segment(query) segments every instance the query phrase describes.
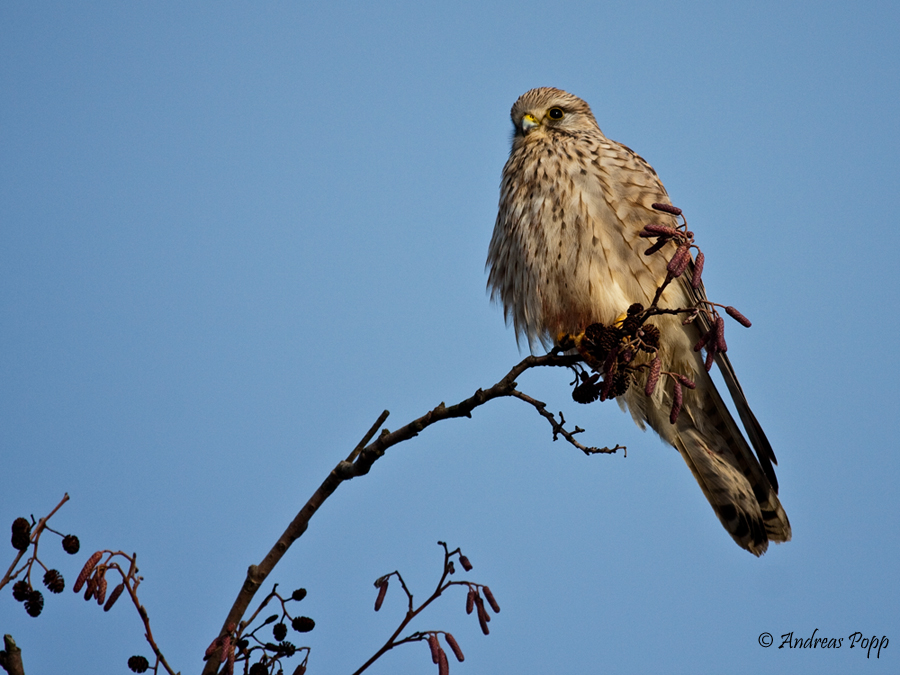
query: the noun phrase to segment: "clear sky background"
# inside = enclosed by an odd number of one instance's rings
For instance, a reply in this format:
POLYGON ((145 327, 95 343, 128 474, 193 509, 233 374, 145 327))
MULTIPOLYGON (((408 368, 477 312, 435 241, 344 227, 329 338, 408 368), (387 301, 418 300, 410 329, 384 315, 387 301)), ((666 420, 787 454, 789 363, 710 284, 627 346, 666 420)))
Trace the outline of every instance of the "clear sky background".
MULTIPOLYGON (((136 551, 144 580, 139 591, 164 654, 182 673, 196 673, 244 578, 331 469, 351 449, 385 407, 393 430, 442 401, 453 403, 497 381, 522 355, 500 312, 486 297, 484 266, 511 129, 507 111, 520 94, 537 85, 562 87, 589 101, 605 134, 634 148, 658 170, 675 204, 683 208, 708 260, 704 276, 711 299, 736 306, 755 322, 749 331, 729 322, 730 352, 744 388, 777 453, 782 500, 795 536, 758 560, 735 545, 719 524, 681 458, 610 403, 580 406, 569 399, 568 371, 527 373, 520 387, 586 430, 583 443, 628 446, 628 455, 587 457, 552 437, 547 423, 520 401, 493 401, 468 420, 444 422, 392 450, 365 476, 339 487, 269 581, 310 590, 301 608, 318 626, 297 644, 312 646, 310 673, 350 673, 365 661, 399 623, 405 601, 394 585, 380 614, 373 613, 375 578, 398 568, 423 599, 440 573, 439 538, 462 548, 476 566, 467 578, 490 585, 503 609, 484 638, 458 590, 413 626, 454 632, 467 657, 452 673, 762 673, 900 673, 898 374, 900 11, 893 2, 97 3, 3 3, 0 13, 0 519, 4 533, 16 516, 46 514, 68 490, 72 497, 52 525, 81 537, 82 553, 73 559, 52 545, 41 555, 66 575, 68 589, 33 620, 5 589, 0 597, 0 633, 12 633, 24 650, 27 673, 125 673, 129 654, 149 654, 136 611, 122 600, 108 615, 68 590, 87 555, 100 547, 136 551), (806 637, 844 637, 840 650, 763 649, 756 641, 762 631, 806 637), (847 645, 854 631, 891 639, 879 660, 847 645)), ((435 673, 427 647, 420 643, 387 654, 372 673, 435 673)), ((15 552, 4 543, 3 570, 15 552)))

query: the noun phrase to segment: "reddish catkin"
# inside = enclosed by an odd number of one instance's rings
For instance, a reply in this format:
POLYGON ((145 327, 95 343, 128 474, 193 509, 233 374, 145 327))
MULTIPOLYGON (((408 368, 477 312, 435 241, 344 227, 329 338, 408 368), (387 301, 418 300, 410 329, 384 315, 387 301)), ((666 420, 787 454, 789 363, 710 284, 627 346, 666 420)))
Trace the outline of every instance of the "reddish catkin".
POLYGON ((676 373, 675 376, 680 381, 682 385, 692 390, 696 388, 696 383, 692 380, 682 374, 676 373))
POLYGON ((124 581, 115 587, 106 602, 104 606, 104 611, 109 611, 115 603, 124 590, 125 586, 124 581))
POLYGON ((694 351, 698 352, 707 345, 710 340, 715 334, 715 326, 705 334, 701 338, 694 347, 694 351))
POLYGON ((642 237, 668 236, 670 237, 677 236, 681 233, 675 228, 659 224, 650 224, 645 226, 639 234, 642 237))
POLYGON ((105 602, 107 589, 107 581, 105 577, 105 568, 100 571, 98 580, 96 585, 95 594, 97 604, 102 606, 105 602))
POLYGON ((727 344, 724 335, 724 320, 722 317, 718 317, 716 321, 716 350, 724 353, 727 352, 727 344))
POLYGON ((482 587, 485 597, 495 613, 500 613, 500 607, 493 595, 489 587, 485 585, 482 587))
POLYGON ((376 612, 379 611, 382 605, 385 598, 388 587, 388 581, 389 580, 385 579, 379 588, 379 591, 375 603, 374 609, 376 612))
POLYGON ((651 255, 659 250, 667 243, 668 239, 659 239, 658 241, 645 250, 644 255, 651 255))
POLYGON ((690 260, 689 248, 686 244, 682 244, 678 248, 669 263, 667 267, 668 272, 675 278, 679 277, 685 271, 690 260))
POLYGON ((222 638, 217 636, 210 644, 207 648, 205 652, 205 657, 208 658, 213 655, 216 651, 222 644, 222 638))
POLYGON ((705 368, 708 373, 710 371, 715 357, 716 351, 715 347, 717 343, 712 343, 708 349, 706 358, 705 363, 705 368))
POLYGON ((73 587, 74 592, 79 592, 98 562, 102 556, 102 551, 97 551, 88 559, 78 576, 73 587))
POLYGON ((447 656, 443 649, 440 648, 438 666, 439 664, 439 675, 449 675, 449 665, 447 656))
POLYGON ((651 205, 653 209, 669 213, 675 215, 681 215, 682 209, 669 204, 659 203, 654 203, 651 205))
POLYGON ((97 581, 96 577, 91 577, 85 585, 85 591, 83 597, 85 601, 89 601, 93 597, 96 586, 97 581))
POLYGON ((427 641, 431 651, 432 659, 434 664, 439 664, 439 652, 442 651, 438 641, 437 634, 431 633, 428 637, 427 641))
POLYGON ((726 313, 745 327, 749 328, 752 324, 744 315, 735 308, 731 306, 725 307, 726 313))
POLYGON ((479 606, 478 611, 478 616, 480 627, 484 635, 489 635, 489 629, 488 625, 489 617, 483 607, 484 606, 479 606))
POLYGON ((234 671, 234 666, 236 654, 235 653, 235 645, 231 643, 228 647, 226 657, 225 675, 233 675, 234 671))
POLYGON ((469 571, 474 567, 469 560, 465 555, 461 554, 460 553, 459 560, 465 571, 469 571))
POLYGON ((658 382, 661 370, 661 358, 657 355, 651 363, 646 385, 645 388, 645 393, 648 397, 652 395, 658 382))
POLYGON ((232 636, 228 634, 222 637, 221 646, 221 650, 219 656, 219 660, 220 664, 226 661, 231 650, 232 644, 232 636))
POLYGON ((694 263, 694 268, 692 274, 691 285, 694 290, 699 289, 701 282, 701 277, 705 260, 704 254, 698 250, 694 263))
POLYGON ((459 662, 463 662, 465 658, 463 653, 459 645, 454 637, 449 633, 445 633, 445 638, 449 646, 453 652, 455 656, 459 662))
POLYGON ((682 407, 683 401, 683 395, 681 383, 678 379, 673 379, 674 391, 673 402, 670 415, 670 423, 674 425, 676 422, 682 407))
POLYGON ((475 591, 471 588, 470 588, 467 595, 466 606, 466 613, 471 614, 474 608, 475 598, 475 591))

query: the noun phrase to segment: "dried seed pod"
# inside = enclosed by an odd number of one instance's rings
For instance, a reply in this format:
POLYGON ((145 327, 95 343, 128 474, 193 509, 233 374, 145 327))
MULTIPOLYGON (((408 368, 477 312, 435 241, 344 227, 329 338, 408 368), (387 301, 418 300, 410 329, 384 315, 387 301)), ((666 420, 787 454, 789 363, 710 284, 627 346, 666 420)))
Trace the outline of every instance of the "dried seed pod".
POLYGON ((600 389, 594 382, 586 381, 576 386, 572 392, 572 397, 575 402, 582 404, 588 404, 597 400, 600 395, 600 389))
POLYGON ((682 209, 669 204, 659 203, 652 203, 652 208, 656 210, 666 212, 677 216, 682 214, 682 209))
POLYGON ((430 648, 431 652, 432 659, 434 664, 439 664, 439 653, 441 650, 436 633, 430 633, 427 639, 428 644, 430 648))
POLYGON ((701 282, 701 277, 705 260, 704 254, 699 250, 694 262, 694 268, 692 274, 691 285, 694 290, 699 289, 701 282))
POLYGON ((88 559, 78 576, 73 587, 74 592, 78 593, 102 556, 102 551, 97 551, 88 559))
POLYGON ((115 603, 124 590, 125 586, 124 581, 115 587, 109 596, 104 606, 104 611, 108 612, 112 607, 115 603))
POLYGON ((32 590, 24 602, 24 604, 26 611, 30 616, 35 617, 39 616, 43 609, 44 601, 42 593, 37 590, 32 590))
POLYGON ((287 634, 287 627, 285 623, 279 622, 274 625, 272 629, 273 636, 277 641, 281 642, 286 638, 287 634))
POLYGON ((473 567, 468 558, 465 555, 461 554, 459 556, 459 560, 465 571, 470 571, 473 567))
POLYGON ((645 393, 648 397, 652 395, 658 382, 661 370, 661 358, 657 355, 651 363, 649 372, 645 388, 645 393))
POLYGON ((727 314, 737 321, 742 325, 748 328, 752 325, 750 321, 740 312, 735 308, 731 306, 727 306, 725 309, 727 314))
POLYGON ((670 414, 670 423, 675 425, 683 404, 683 394, 681 384, 678 379, 673 379, 674 389, 673 403, 670 414))
POLYGON ((297 617, 292 620, 292 627, 295 631, 303 633, 305 632, 309 632, 315 628, 315 621, 309 617, 301 616, 302 617, 297 617))
POLYGON ((485 597, 495 613, 500 613, 500 607, 493 595, 489 587, 483 584, 482 589, 485 597))
POLYGON ((290 598, 295 601, 301 601, 305 598, 307 594, 307 590, 304 588, 301 588, 294 590, 290 598))
POLYGON ((379 589, 374 608, 375 611, 379 611, 382 605, 385 598, 388 587, 388 581, 389 580, 385 579, 379 589))
POLYGON ((149 661, 143 656, 136 655, 130 657, 127 662, 129 669, 136 673, 141 673, 146 672, 149 668, 149 661))
POLYGON ((77 536, 70 534, 64 537, 62 541, 62 546, 66 553, 73 555, 77 553, 80 549, 80 542, 77 536))
POLYGON ((14 520, 11 528, 12 532, 11 541, 13 548, 20 551, 24 551, 29 548, 31 541, 31 523, 25 518, 19 517, 14 520))
POLYGON ((59 571, 55 569, 51 569, 46 572, 43 578, 43 583, 51 592, 56 594, 60 593, 64 590, 65 584, 64 579, 59 571))
POLYGON ((463 653, 459 645, 453 636, 449 633, 445 633, 445 638, 452 651, 459 662, 463 662, 465 658, 463 653))
POLYGON ((727 352, 727 344, 724 335, 724 320, 722 317, 718 317, 716 321, 716 350, 724 353, 727 352))
POLYGON ((682 275, 690 261, 689 248, 686 244, 682 244, 678 248, 668 264, 667 269, 674 279, 682 275))
POLYGON ((28 581, 24 579, 14 582, 12 590, 14 599, 19 602, 24 602, 28 597, 32 589, 28 581))
POLYGON ((466 604, 466 613, 471 614, 474 608, 475 596, 475 591, 471 588, 470 588, 467 595, 466 604))
POLYGON ((641 339, 642 344, 641 349, 648 352, 658 349, 661 335, 659 328, 653 324, 645 323, 640 329, 640 331, 638 335, 641 339))

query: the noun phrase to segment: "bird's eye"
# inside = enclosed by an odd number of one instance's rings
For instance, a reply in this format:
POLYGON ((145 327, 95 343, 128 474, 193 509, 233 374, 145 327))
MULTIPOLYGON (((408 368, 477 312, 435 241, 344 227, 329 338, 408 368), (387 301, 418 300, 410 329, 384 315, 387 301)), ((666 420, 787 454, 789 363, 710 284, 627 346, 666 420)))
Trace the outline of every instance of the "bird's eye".
POLYGON ((557 107, 553 107, 548 112, 548 116, 552 119, 558 120, 564 118, 564 111, 557 107))

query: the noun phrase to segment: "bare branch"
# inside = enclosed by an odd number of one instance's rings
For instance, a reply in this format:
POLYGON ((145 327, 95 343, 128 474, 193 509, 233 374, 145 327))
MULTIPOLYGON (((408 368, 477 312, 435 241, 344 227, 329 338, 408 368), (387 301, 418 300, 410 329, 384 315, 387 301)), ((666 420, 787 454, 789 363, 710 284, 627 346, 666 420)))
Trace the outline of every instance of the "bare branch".
MULTIPOLYGON (((344 481, 367 474, 373 465, 390 447, 417 436, 422 430, 440 421, 453 418, 470 417, 474 409, 496 398, 515 397, 530 403, 553 425, 554 433, 560 435, 587 454, 615 452, 619 447, 608 449, 587 448, 576 442, 573 435, 579 431, 569 432, 544 409, 544 404, 524 395, 516 389, 516 378, 529 369, 542 366, 559 367, 570 367, 582 361, 581 355, 561 354, 555 351, 542 356, 528 356, 511 369, 500 381, 486 389, 479 389, 470 397, 450 406, 441 403, 422 416, 394 431, 383 430, 375 441, 369 442, 386 419, 389 412, 384 411, 363 439, 345 460, 336 465, 312 496, 300 510, 269 552, 259 564, 250 566, 241 589, 222 626, 220 637, 229 633, 228 625, 238 626, 252 599, 271 572, 293 543, 304 534, 312 517, 321 506, 344 481)), ((213 660, 208 660, 203 671, 204 675, 212 675, 217 671, 213 660)))

